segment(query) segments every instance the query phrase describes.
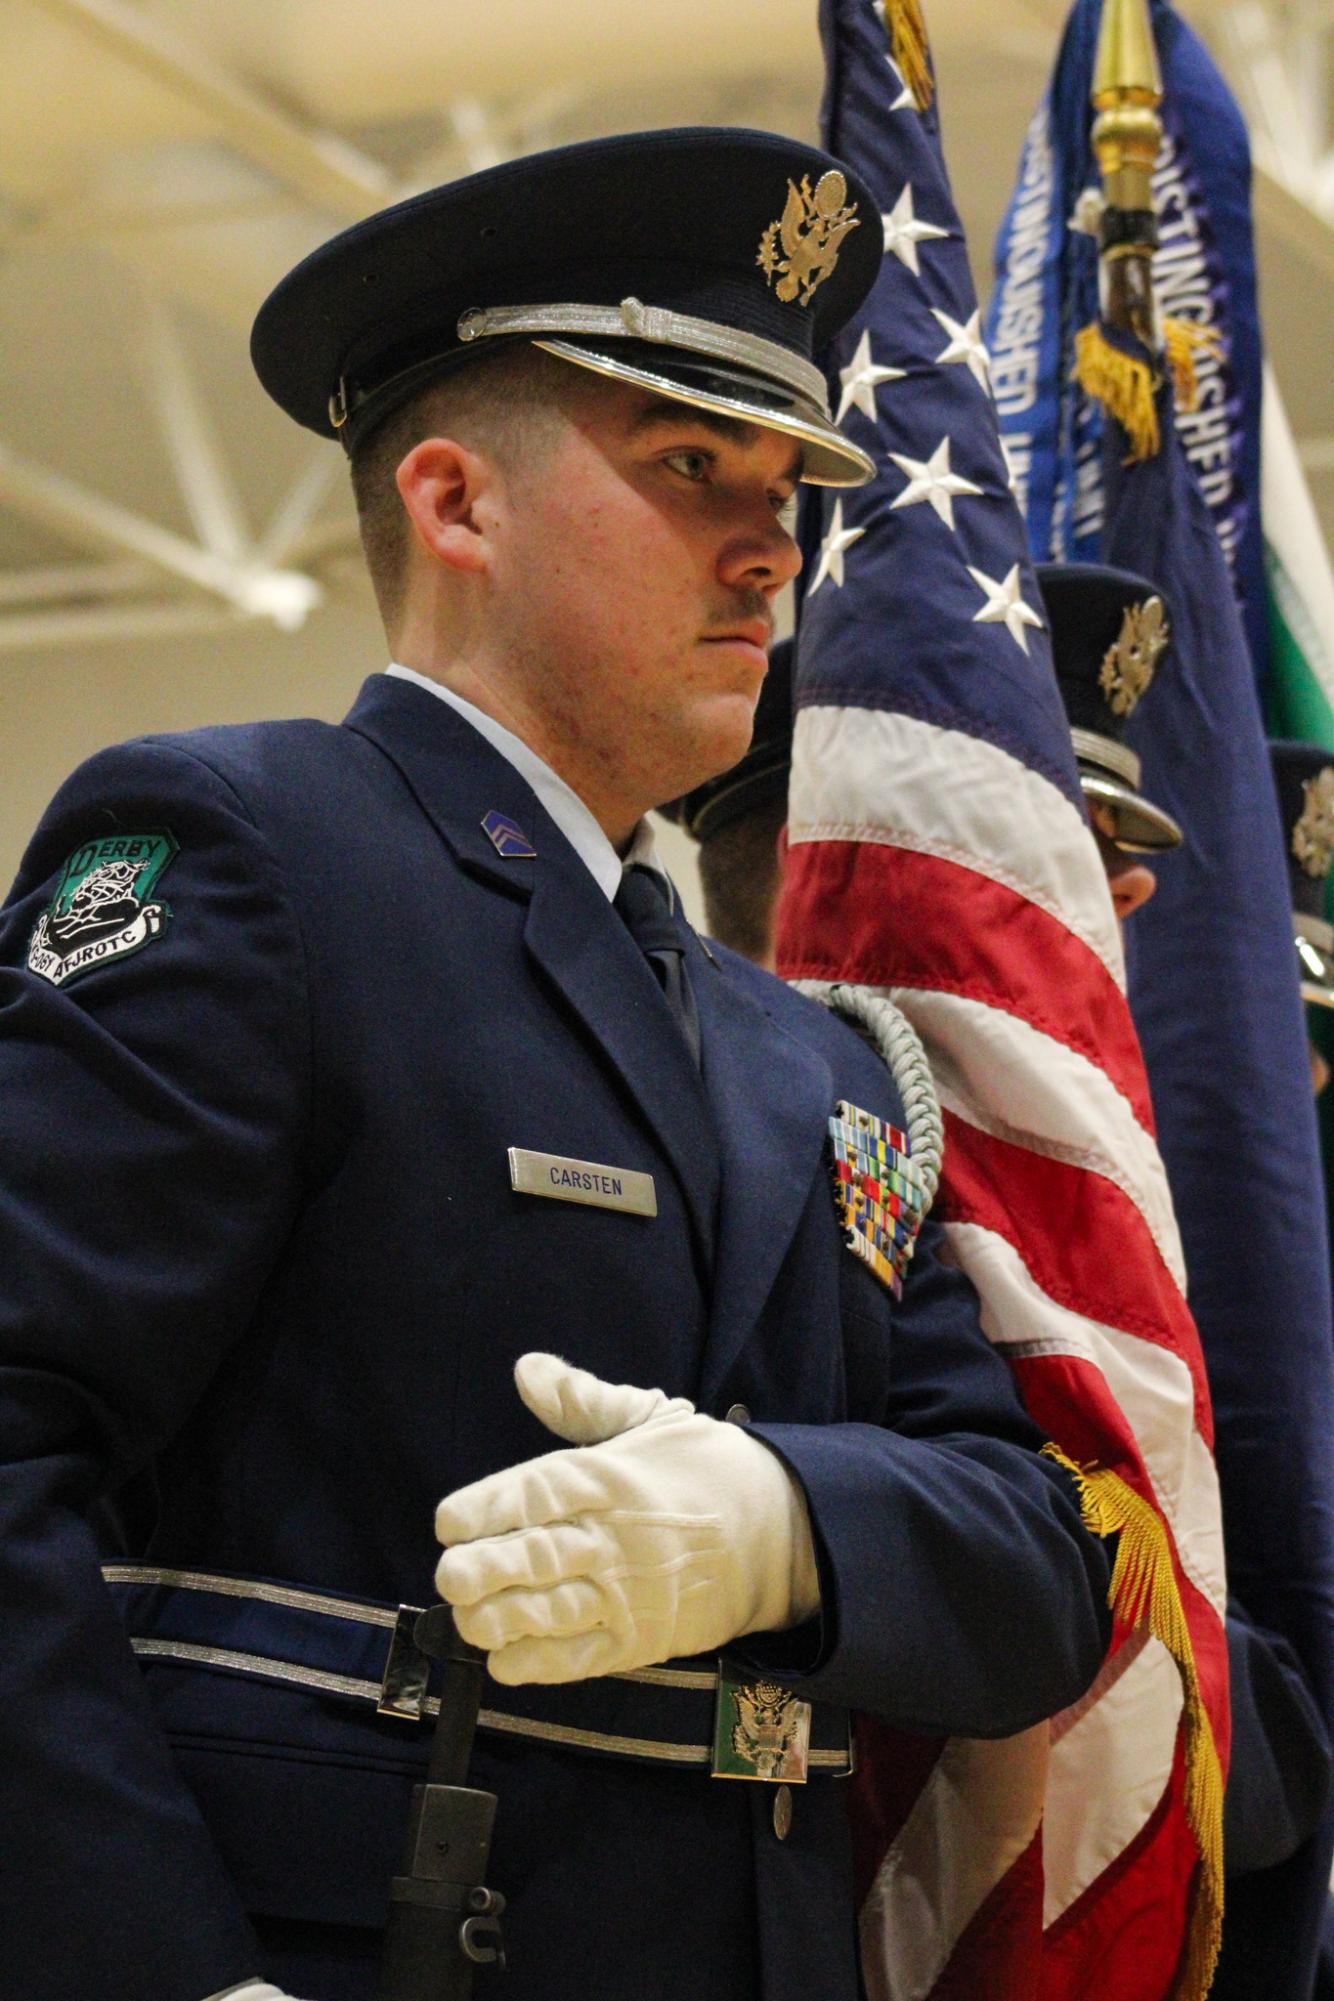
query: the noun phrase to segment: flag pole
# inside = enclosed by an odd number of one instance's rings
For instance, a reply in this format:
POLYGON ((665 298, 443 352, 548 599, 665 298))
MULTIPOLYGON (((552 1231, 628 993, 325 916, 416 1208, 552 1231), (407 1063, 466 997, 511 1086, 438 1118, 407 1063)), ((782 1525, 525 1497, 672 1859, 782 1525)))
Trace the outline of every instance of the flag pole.
POLYGON ((1092 146, 1100 167, 1105 204, 1100 221, 1100 299, 1104 318, 1113 329, 1136 336, 1152 357, 1161 352, 1162 340, 1152 282, 1152 259, 1159 240, 1151 179, 1162 141, 1162 78, 1146 0, 1104 0, 1090 100, 1098 114, 1092 129, 1092 146))
POLYGON ((1073 379, 1119 423, 1126 435, 1130 463, 1156 456, 1161 443, 1157 403, 1163 348, 1189 403, 1193 386, 1190 338, 1177 323, 1160 325, 1152 283, 1152 260, 1159 239, 1151 180, 1162 136, 1162 80, 1146 0, 1104 0, 1090 99, 1097 113, 1090 138, 1103 183, 1103 205, 1099 221, 1099 320, 1075 334, 1073 379))
POLYGON ((1152 182, 1162 137, 1162 79, 1147 0, 1104 0, 1090 97, 1097 114, 1090 136, 1103 182, 1103 206, 1099 224, 1099 321, 1076 334, 1074 380, 1120 424, 1126 435, 1128 464, 1156 456, 1161 444, 1157 395, 1166 374, 1171 376, 1177 406, 1189 412, 1197 406, 1197 354, 1218 349, 1217 334, 1190 321, 1159 317, 1151 269, 1159 238, 1152 182))

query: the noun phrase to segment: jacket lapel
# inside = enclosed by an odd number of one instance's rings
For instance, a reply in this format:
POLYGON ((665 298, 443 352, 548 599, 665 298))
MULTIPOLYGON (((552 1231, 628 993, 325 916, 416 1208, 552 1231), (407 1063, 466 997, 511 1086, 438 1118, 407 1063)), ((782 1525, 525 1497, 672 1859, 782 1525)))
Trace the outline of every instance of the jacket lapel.
POLYGON ((717 1146, 700 1076, 648 964, 590 873, 519 773, 450 706, 412 683, 377 674, 367 681, 346 725, 378 745, 399 769, 422 809, 465 869, 529 904, 523 930, 526 950, 612 1066, 670 1159, 690 1212, 707 1270, 712 1264, 718 1173, 717 1146), (527 836, 537 856, 503 859, 481 823, 492 811, 505 815, 527 836))
POLYGON ((719 1173, 717 1144, 699 1072, 650 967, 621 920, 577 858, 572 858, 583 882, 566 880, 567 870, 544 872, 534 889, 525 932, 528 951, 599 1044, 648 1119, 675 1168, 692 1217, 707 1271, 712 1266, 719 1173))
POLYGON ((705 1083, 718 1134, 722 1173, 719 1232, 710 1330, 700 1388, 700 1405, 709 1409, 755 1325, 788 1250, 821 1163, 835 1093, 828 1063, 775 1024, 765 1009, 696 946, 690 957, 690 970, 700 1014, 705 1083))

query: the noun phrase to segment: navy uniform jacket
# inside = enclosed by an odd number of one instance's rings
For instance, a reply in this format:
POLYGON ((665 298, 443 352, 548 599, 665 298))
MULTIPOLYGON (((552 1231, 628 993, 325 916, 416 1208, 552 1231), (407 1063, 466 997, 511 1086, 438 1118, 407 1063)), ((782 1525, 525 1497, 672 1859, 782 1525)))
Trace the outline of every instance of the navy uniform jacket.
MULTIPOLYGON (((433 1505, 447 1490, 554 1445, 514 1393, 512 1363, 527 1348, 552 1348, 603 1377, 662 1387, 721 1417, 738 1402, 804 1485, 819 1546, 824 1611, 800 1631, 748 1643, 745 1660, 796 1681, 826 1724, 851 1702, 922 1733, 1009 1734, 1075 1700, 1097 1669, 1106 1639, 1106 1562, 978 1327, 975 1298, 926 1225, 901 1306, 841 1244, 824 1154, 827 1120, 839 1096, 902 1125, 889 1073, 848 1028, 732 956, 690 952, 703 1041, 703 1086, 649 968, 590 875, 515 771, 446 705, 410 683, 374 676, 343 727, 300 721, 145 740, 98 755, 65 784, 35 836, 0 927, 0 1510, 3 2001, 195 2001, 260 1970, 318 2001, 370 1994, 376 1938, 427 1733, 281 1666, 304 1662, 368 1688, 383 1662, 384 1606, 431 1603, 433 1505), (27 968, 30 939, 83 843, 167 832, 175 839, 143 944, 58 985, 27 968), (651 1173, 656 1219, 512 1194, 510 1145, 651 1173), (92 1515, 111 1496, 146 1572, 143 1588, 104 1585, 92 1515), (537 858, 503 860, 479 824, 495 808, 530 836, 537 858)), ((694 1739, 692 1697, 651 1677, 524 1692, 488 1687, 487 1706, 510 1722, 479 1737, 473 1776, 501 1797, 489 1881, 509 1897, 507 2001, 654 1995, 656 2001, 851 2001, 858 1984, 842 1789, 819 1774, 798 1794, 788 1839, 776 1838, 769 1786, 711 1781, 705 1768, 583 1748, 592 1739, 694 1739)))

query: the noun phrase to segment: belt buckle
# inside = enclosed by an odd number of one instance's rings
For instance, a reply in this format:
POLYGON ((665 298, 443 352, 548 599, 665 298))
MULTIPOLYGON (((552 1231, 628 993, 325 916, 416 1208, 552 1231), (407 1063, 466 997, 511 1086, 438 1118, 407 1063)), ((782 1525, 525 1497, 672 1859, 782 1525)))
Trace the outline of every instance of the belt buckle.
POLYGON ((811 1705, 774 1681, 751 1676, 743 1679, 719 1662, 711 1776, 774 1784, 806 1783, 812 1715, 811 1705))
POLYGON ((418 1619, 422 1617, 421 1608, 400 1604, 392 1632, 377 1705, 378 1714, 404 1721, 418 1722, 422 1719, 432 1662, 416 1643, 415 1630, 418 1619))

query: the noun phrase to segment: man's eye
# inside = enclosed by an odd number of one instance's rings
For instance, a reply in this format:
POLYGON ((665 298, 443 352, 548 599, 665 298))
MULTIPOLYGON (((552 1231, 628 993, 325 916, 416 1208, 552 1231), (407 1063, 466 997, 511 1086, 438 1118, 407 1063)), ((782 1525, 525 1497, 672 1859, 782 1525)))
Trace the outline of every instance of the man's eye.
POLYGON ((781 525, 790 533, 795 532, 797 517, 797 494, 793 492, 788 494, 771 494, 770 499, 775 513, 781 525))
POLYGON ((713 454, 701 449, 681 449, 665 456, 664 463, 691 481, 700 482, 707 478, 713 462, 713 454))

